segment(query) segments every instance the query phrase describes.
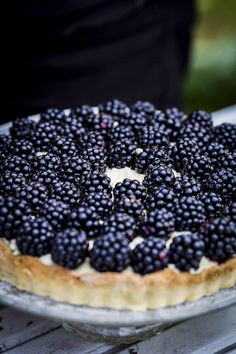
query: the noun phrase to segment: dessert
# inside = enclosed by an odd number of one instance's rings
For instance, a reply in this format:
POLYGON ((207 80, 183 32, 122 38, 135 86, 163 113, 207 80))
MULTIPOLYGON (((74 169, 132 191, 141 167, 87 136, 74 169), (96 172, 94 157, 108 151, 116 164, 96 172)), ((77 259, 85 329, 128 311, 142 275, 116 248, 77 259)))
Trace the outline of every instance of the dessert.
POLYGON ((6 281, 20 289, 44 296, 74 304, 123 309, 144 310, 168 306, 195 300, 236 284, 236 217, 235 212, 236 178, 235 125, 227 123, 214 127, 211 114, 201 110, 193 112, 188 116, 176 108, 159 111, 151 103, 139 101, 129 106, 117 100, 112 100, 96 107, 84 106, 69 110, 49 109, 41 114, 37 122, 30 117, 14 120, 9 134, 0 137, 0 280, 6 281))

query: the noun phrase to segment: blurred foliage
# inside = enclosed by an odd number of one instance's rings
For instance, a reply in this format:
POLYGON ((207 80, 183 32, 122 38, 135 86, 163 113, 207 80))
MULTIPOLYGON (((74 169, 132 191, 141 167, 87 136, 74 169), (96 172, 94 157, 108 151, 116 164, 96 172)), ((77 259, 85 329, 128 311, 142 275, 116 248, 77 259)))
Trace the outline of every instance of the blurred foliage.
POLYGON ((213 111, 236 103, 236 0, 230 0, 224 1, 220 0, 198 0, 198 14, 193 43, 192 58, 186 84, 186 111, 191 111, 198 108, 202 108, 211 111, 213 111))

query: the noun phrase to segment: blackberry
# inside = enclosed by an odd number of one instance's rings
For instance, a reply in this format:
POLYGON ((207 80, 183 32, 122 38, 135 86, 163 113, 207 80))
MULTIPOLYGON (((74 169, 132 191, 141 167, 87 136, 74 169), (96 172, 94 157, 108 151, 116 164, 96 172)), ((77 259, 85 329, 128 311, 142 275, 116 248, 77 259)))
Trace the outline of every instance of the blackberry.
POLYGON ((98 237, 100 233, 101 227, 100 220, 100 216, 98 215, 93 207, 88 207, 80 206, 72 211, 69 216, 68 222, 68 226, 74 228, 78 230, 84 230, 90 239, 98 237))
POLYGON ((236 149, 236 124, 224 123, 220 125, 219 125, 214 128, 213 133, 215 139, 218 143, 222 144, 227 148, 228 148, 233 151, 234 150, 236 149))
POLYGON ((138 137, 138 145, 143 148, 151 148, 155 147, 162 148, 167 146, 169 142, 169 139, 167 134, 164 130, 160 130, 158 127, 152 126, 150 124, 150 126, 142 128, 143 129, 139 130, 138 137))
POLYGON ((22 255, 23 254, 39 257, 46 254, 51 252, 51 246, 54 235, 53 229, 49 222, 45 219, 40 217, 36 217, 38 218, 28 220, 23 223, 19 230, 19 232, 16 238, 16 243, 18 248, 22 255))
POLYGON ((8 154, 12 155, 16 155, 30 162, 33 160, 35 152, 33 145, 30 141, 23 139, 19 140, 14 140, 8 147, 8 154))
POLYGON ((124 113, 127 109, 128 108, 125 103, 116 99, 113 99, 113 100, 105 102, 106 103, 101 104, 98 106, 99 110, 99 112, 102 112, 113 116, 114 117, 118 117, 124 114, 124 113))
POLYGON ((159 166, 153 168, 144 179, 143 184, 143 185, 149 189, 152 189, 153 187, 168 186, 169 186, 174 182, 175 178, 174 174, 171 168, 167 167, 163 165, 159 165, 159 166))
POLYGON ((155 272, 165 268, 168 264, 168 249, 167 249, 164 241, 155 237, 150 237, 139 244, 138 244, 132 252, 131 256, 132 262, 131 260, 132 267, 135 272, 143 275, 155 272))
POLYGON ((185 124, 180 131, 180 135, 181 139, 187 138, 192 141, 195 140, 198 145, 201 149, 205 146, 211 143, 213 137, 212 134, 211 130, 202 126, 201 126, 198 124, 185 123, 185 124))
POLYGON ((148 213, 148 214, 142 222, 140 227, 143 237, 149 237, 151 236, 166 239, 170 233, 174 231, 175 224, 175 220, 174 215, 171 211, 167 211, 166 209, 157 209, 148 213))
POLYGON ((81 182, 91 171, 91 166, 89 162, 79 157, 75 156, 70 159, 62 159, 62 171, 61 175, 62 179, 68 182, 74 183, 77 184, 81 182))
POLYGON ((213 127, 213 122, 211 113, 209 113, 203 110, 198 110, 193 112, 188 116, 187 121, 188 123, 193 124, 199 124, 200 127, 203 127, 207 129, 212 129, 213 127))
POLYGON ((213 192, 204 192, 200 197, 200 199, 203 203, 205 208, 206 214, 209 217, 213 217, 222 212, 224 204, 224 202, 221 196, 213 192))
POLYGON ((184 196, 179 198, 175 205, 175 212, 176 226, 177 230, 182 231, 196 231, 206 220, 206 215, 204 205, 202 201, 197 199, 196 197, 188 196, 184 196))
POLYGON ((134 132, 137 132, 142 128, 147 125, 148 121, 148 118, 145 116, 143 114, 130 111, 127 111, 121 116, 119 120, 119 124, 122 125, 127 126, 134 130, 134 132))
POLYGON ((120 233, 124 234, 127 239, 131 241, 137 234, 137 221, 131 216, 127 214, 123 213, 116 212, 104 220, 104 222, 102 226, 102 233, 106 233, 110 232, 115 233, 120 233))
POLYGON ((234 201, 232 201, 231 204, 224 209, 224 215, 230 218, 231 221, 236 222, 236 202, 234 201))
POLYGON ((8 171, 0 175, 0 192, 4 195, 14 195, 18 187, 25 185, 27 181, 25 176, 22 174, 8 171))
POLYGON ((48 169, 49 170, 44 169, 46 170, 40 170, 34 173, 31 178, 33 182, 38 182, 47 186, 48 187, 52 186, 53 184, 58 182, 59 181, 59 177, 57 173, 53 171, 48 169))
POLYGON ((67 157, 72 157, 78 154, 78 146, 74 143, 72 139, 60 137, 55 140, 50 148, 50 152, 59 156, 69 158, 67 157))
POLYGON ((40 122, 53 123, 51 124, 57 125, 55 126, 61 125, 62 121, 66 118, 66 114, 65 111, 57 108, 48 108, 46 111, 41 113, 40 116, 40 122))
POLYGON ((106 165, 107 157, 104 149, 102 149, 99 147, 94 147, 90 146, 86 148, 81 155, 81 158, 87 161, 88 161, 92 168, 92 169, 97 170, 101 172, 105 172, 106 168, 106 165))
POLYGON ((206 146, 205 146, 203 150, 202 151, 207 157, 211 159, 212 163, 217 167, 218 164, 220 160, 222 160, 225 156, 227 152, 227 151, 223 145, 215 142, 213 142, 206 146))
POLYGON ((220 159, 219 164, 219 166, 225 169, 231 170, 234 173, 236 173, 236 151, 235 151, 231 153, 227 153, 220 159))
POLYGON ((176 195, 181 196, 197 196, 201 193, 202 189, 202 187, 201 183, 197 180, 191 177, 185 176, 181 176, 183 177, 177 177, 172 185, 172 188, 176 195))
POLYGON ((58 231, 64 228, 67 222, 69 216, 70 210, 68 205, 59 200, 55 198, 50 198, 44 203, 42 208, 40 212, 40 215, 44 217, 52 226, 55 231, 58 231))
POLYGON ((221 195, 224 199, 230 198, 231 196, 235 194, 236 190, 236 175, 230 170, 225 169, 221 168, 213 173, 211 175, 206 181, 205 183, 205 187, 207 191, 209 190, 216 193, 221 195))
POLYGON ((121 125, 117 125, 119 126, 115 126, 110 130, 109 135, 109 142, 110 140, 111 144, 114 144, 114 142, 121 142, 125 140, 134 141, 135 139, 135 135, 133 131, 130 127, 121 125))
POLYGON ((70 114, 70 115, 65 117, 61 123, 61 125, 59 129, 58 130, 58 134, 65 137, 69 138, 76 141, 80 140, 82 139, 85 133, 85 129, 80 119, 74 114, 70 114))
POLYGON ((151 103, 147 101, 142 101, 138 100, 130 106, 131 111, 142 114, 151 118, 153 118, 152 117, 156 110, 155 106, 151 103))
POLYGON ((10 240, 14 238, 17 234, 19 228, 25 220, 26 217, 30 215, 31 211, 28 205, 24 200, 20 200, 12 196, 8 196, 4 198, 0 197, 0 233, 1 237, 4 237, 10 240))
POLYGON ((98 114, 94 114, 88 117, 86 121, 86 123, 89 129, 93 130, 98 131, 104 136, 106 137, 108 133, 108 132, 113 126, 114 122, 114 118, 110 115, 102 113, 98 114))
POLYGON ((40 210, 49 196, 48 191, 46 186, 38 182, 28 182, 28 183, 21 186, 17 188, 15 193, 18 199, 26 201, 28 205, 30 205, 33 210, 40 210))
POLYGON ((32 162, 33 170, 35 171, 50 170, 56 172, 61 168, 61 159, 56 155, 52 153, 48 153, 44 154, 37 154, 34 158, 32 162))
POLYGON ((100 132, 96 131, 91 131, 84 135, 84 136, 81 142, 80 140, 80 146, 81 144, 82 148, 86 149, 89 147, 93 147, 97 148, 102 149, 105 147, 105 141, 103 136, 100 132))
POLYGON ((55 140, 57 136, 57 127, 51 123, 49 122, 40 122, 36 127, 36 128, 33 135, 32 134, 31 140, 34 145, 36 150, 41 152, 42 151, 48 151, 49 147, 52 145, 55 140))
POLYGON ((87 207, 92 207, 95 209, 96 213, 102 217, 105 217, 110 215, 113 209, 113 203, 110 196, 106 193, 105 193, 99 192, 101 193, 92 193, 85 195, 84 200, 83 198, 82 206, 87 207))
POLYGON ((183 168, 183 171, 188 175, 192 177, 198 178, 204 181, 205 180, 210 176, 213 171, 213 165, 211 161, 211 159, 206 156, 196 154, 195 156, 192 156, 183 168))
POLYGON ((128 241, 123 234, 109 232, 96 240, 91 251, 91 256, 90 260, 91 266, 100 272, 105 272, 109 271, 122 272, 125 268, 129 266, 130 262, 130 253, 128 241))
POLYGON ((190 158, 191 158, 196 155, 199 151, 199 147, 196 142, 196 141, 187 139, 186 137, 185 139, 179 139, 174 146, 170 146, 169 151, 169 155, 173 162, 174 166, 177 171, 181 171, 182 168, 186 165, 190 158))
POLYGON ((70 115, 72 115, 76 117, 78 121, 79 120, 84 126, 86 123, 86 121, 88 117, 94 114, 93 108, 91 106, 87 105, 81 105, 81 106, 71 109, 70 115))
POLYGON ((203 232, 203 238, 206 245, 206 256, 210 259, 217 262, 221 263, 233 257, 236 253, 236 224, 226 217, 224 218, 219 218, 215 219, 208 224, 207 225, 203 232))
POLYGON ((176 198, 176 197, 175 193, 164 186, 160 186, 162 187, 158 187, 152 191, 152 194, 148 196, 146 204, 147 210, 151 211, 157 209, 165 209, 169 211, 173 211, 176 198))
POLYGON ((52 190, 52 197, 57 199, 68 205, 72 208, 77 207, 80 201, 80 193, 77 186, 75 184, 68 182, 63 182, 61 181, 54 184, 53 183, 52 190))
POLYGON ((113 144, 115 145, 111 145, 110 148, 108 156, 108 166, 111 168, 116 168, 131 167, 135 164, 134 163, 136 148, 136 144, 133 142, 129 140, 125 140, 118 142, 118 141, 113 144))
POLYGON ((9 152, 8 151, 9 146, 13 145, 12 144, 12 140, 11 137, 7 134, 0 134, 0 158, 6 157, 7 156, 9 152))
POLYGON ((124 179, 123 182, 120 182, 116 184, 113 190, 113 192, 115 200, 123 198, 134 199, 132 198, 139 199, 144 202, 146 199, 146 190, 144 186, 137 180, 124 179))
POLYGON ((2 161, 2 165, 1 167, 2 171, 6 171, 13 172, 19 174, 19 173, 24 175, 25 177, 29 177, 31 173, 31 166, 29 162, 19 156, 10 156, 2 161))
POLYGON ((169 262, 175 265, 178 270, 185 271, 189 271, 193 269, 197 270, 199 266, 201 260, 204 255, 205 246, 204 242, 197 234, 191 233, 184 233, 176 237, 175 237, 170 245, 169 252, 169 262))
POLYGON ((14 120, 13 119, 12 126, 10 129, 10 132, 11 136, 15 139, 26 139, 31 138, 35 130, 36 126, 36 122, 29 118, 30 117, 27 117, 23 118, 18 118, 14 120))
POLYGON ((129 199, 125 197, 122 198, 117 200, 116 203, 115 208, 116 212, 123 213, 125 213, 137 219, 142 219, 140 218, 144 217, 144 206, 141 200, 140 199, 132 198, 129 199))
POLYGON ((164 127, 166 132, 171 140, 174 141, 177 137, 179 133, 183 123, 183 121, 185 117, 184 113, 182 112, 177 108, 174 107, 172 108, 167 109, 163 112, 158 112, 154 115, 153 120, 158 126, 160 126, 164 127))
POLYGON ((88 243, 86 235, 84 231, 78 230, 71 228, 69 228, 56 234, 55 238, 53 239, 52 246, 52 258, 55 263, 61 266, 69 269, 73 269, 77 267, 83 263, 88 253, 88 243))
POLYGON ((111 179, 105 174, 101 173, 97 171, 94 171, 87 175, 81 182, 80 186, 83 190, 84 192, 91 193, 106 192, 109 196, 111 193, 111 179))
POLYGON ((165 165, 171 168, 173 167, 173 164, 170 158, 165 150, 163 149, 153 148, 155 149, 145 149, 140 152, 136 150, 135 163, 135 167, 139 173, 145 173, 151 170, 158 165, 165 165))

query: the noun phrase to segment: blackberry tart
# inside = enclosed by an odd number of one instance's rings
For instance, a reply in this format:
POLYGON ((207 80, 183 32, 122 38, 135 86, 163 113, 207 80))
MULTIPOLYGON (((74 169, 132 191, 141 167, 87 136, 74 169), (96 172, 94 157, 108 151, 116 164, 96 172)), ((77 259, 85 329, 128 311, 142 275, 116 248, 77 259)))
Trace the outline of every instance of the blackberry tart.
POLYGON ((218 128, 212 128, 211 115, 203 111, 196 111, 186 118, 185 114, 173 108, 160 113, 151 103, 138 101, 129 107, 116 99, 100 105, 96 110, 89 106, 78 107, 69 113, 54 109, 42 114, 39 122, 31 123, 31 118, 18 119, 11 130, 12 139, 16 139, 15 149, 4 149, 0 173, 0 279, 29 292, 77 305, 139 310, 153 309, 195 300, 236 284, 236 230, 235 209, 236 187, 235 162, 235 125, 223 125, 218 128), (74 134, 74 129, 82 134, 74 134), (74 128, 64 128, 69 125, 74 128))

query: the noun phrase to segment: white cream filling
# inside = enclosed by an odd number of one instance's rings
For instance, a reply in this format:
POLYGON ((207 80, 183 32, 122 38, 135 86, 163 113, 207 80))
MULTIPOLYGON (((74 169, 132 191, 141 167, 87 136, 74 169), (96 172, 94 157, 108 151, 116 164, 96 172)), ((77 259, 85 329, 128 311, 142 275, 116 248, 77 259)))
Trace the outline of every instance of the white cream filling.
POLYGON ((144 174, 140 174, 128 167, 127 167, 119 169, 117 168, 108 169, 105 171, 105 173, 111 180, 111 184, 113 188, 114 188, 117 183, 121 182, 125 179, 138 180, 141 184, 145 176, 144 174))

